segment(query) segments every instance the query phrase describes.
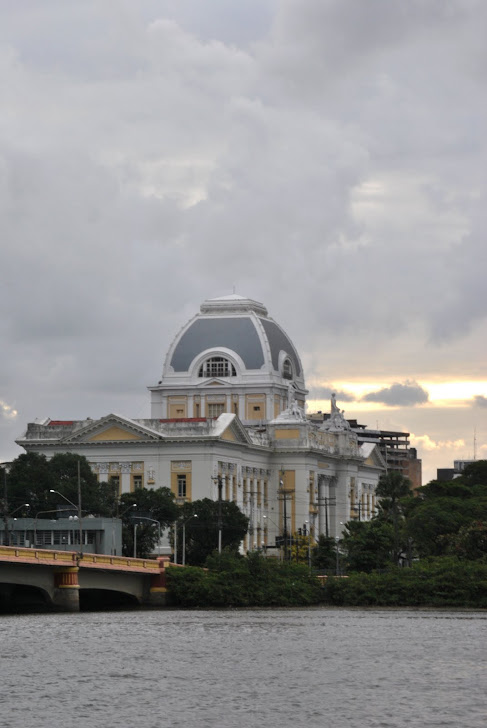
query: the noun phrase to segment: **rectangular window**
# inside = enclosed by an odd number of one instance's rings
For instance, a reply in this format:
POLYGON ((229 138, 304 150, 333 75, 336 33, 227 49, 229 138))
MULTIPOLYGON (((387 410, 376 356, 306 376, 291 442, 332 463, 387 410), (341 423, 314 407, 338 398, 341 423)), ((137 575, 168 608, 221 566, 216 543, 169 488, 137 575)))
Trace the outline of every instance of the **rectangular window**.
POLYGON ((64 530, 60 531, 54 531, 54 545, 67 545, 69 542, 69 532, 64 530))
POLYGON ((133 486, 134 490, 136 490, 142 488, 142 475, 134 475, 133 478, 133 486))
POLYGON ((185 498, 186 496, 186 488, 187 484, 186 479, 186 474, 178 474, 177 477, 177 483, 178 497, 181 498, 185 498))
POLYGON ((117 492, 120 492, 120 476, 118 475, 113 475, 109 477, 109 482, 116 488, 117 492))
POLYGON ((208 417, 211 418, 219 417, 224 411, 225 404, 221 403, 215 403, 213 404, 208 404, 208 417))

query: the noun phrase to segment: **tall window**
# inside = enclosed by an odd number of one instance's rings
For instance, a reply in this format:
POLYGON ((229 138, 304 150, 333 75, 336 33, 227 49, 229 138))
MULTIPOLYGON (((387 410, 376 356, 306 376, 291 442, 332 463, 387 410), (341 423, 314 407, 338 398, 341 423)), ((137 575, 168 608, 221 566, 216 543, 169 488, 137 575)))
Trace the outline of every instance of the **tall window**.
POLYGON ((117 492, 118 493, 120 493, 120 476, 118 475, 111 475, 109 479, 110 484, 112 484, 117 492))
POLYGON ((178 497, 180 498, 184 498, 186 497, 187 487, 186 474, 178 474, 177 477, 177 483, 178 497))
POLYGON ((282 375, 284 379, 292 380, 293 378, 293 372, 291 363, 289 359, 285 359, 284 363, 283 361, 282 375))
POLYGON ((142 475, 134 475, 133 478, 133 486, 134 490, 141 489, 143 484, 142 483, 142 475))
POLYGON ((236 371, 234 365, 226 359, 222 357, 212 357, 204 362, 200 368, 198 375, 200 377, 210 377, 214 376, 219 377, 225 377, 236 376, 236 371))

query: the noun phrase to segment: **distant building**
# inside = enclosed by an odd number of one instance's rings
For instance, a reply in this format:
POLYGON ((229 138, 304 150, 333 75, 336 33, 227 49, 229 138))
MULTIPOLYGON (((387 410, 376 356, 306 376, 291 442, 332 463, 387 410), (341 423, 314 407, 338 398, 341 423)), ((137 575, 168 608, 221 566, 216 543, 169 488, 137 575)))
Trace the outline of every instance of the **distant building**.
POLYGON ((80 549, 81 538, 81 550, 86 553, 122 555, 122 523, 120 519, 108 518, 96 518, 92 516, 87 516, 81 520, 81 530, 78 518, 70 516, 50 519, 22 518, 7 518, 8 533, 5 527, 5 519, 0 519, 0 544, 13 546, 42 549, 47 548, 69 551, 76 551, 80 549))
POLYGON ((151 418, 133 419, 112 413, 97 420, 45 420, 29 424, 17 442, 28 452, 44 453, 48 457, 67 450, 86 456, 100 481, 112 479, 123 493, 142 488, 170 487, 179 504, 206 497, 234 501, 249 518, 250 526, 243 550, 275 546, 275 538, 304 528, 316 538, 319 534, 340 535, 344 523, 355 516, 367 521, 375 512, 375 488, 386 467, 378 442, 362 440, 346 421, 332 397, 330 417, 317 423, 308 420, 304 413, 307 392, 300 358, 291 340, 261 303, 235 295, 204 301, 199 312, 179 331, 168 350, 160 381, 151 387, 151 418))
POLYGON ((442 481, 449 481, 461 476, 466 467, 472 463, 477 462, 473 459, 466 459, 464 460, 455 460, 452 468, 441 468, 437 469, 437 480, 442 481))

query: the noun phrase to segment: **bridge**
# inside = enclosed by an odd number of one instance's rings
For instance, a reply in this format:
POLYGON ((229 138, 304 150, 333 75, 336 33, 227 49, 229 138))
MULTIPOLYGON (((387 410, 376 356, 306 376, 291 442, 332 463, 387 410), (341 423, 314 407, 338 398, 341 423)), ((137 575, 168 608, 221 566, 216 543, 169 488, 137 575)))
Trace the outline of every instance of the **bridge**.
POLYGON ((168 556, 152 559, 130 558, 110 555, 41 549, 0 546, 0 612, 31 611, 45 610, 78 612, 82 608, 110 608, 136 606, 164 607, 167 602, 166 577, 165 570, 170 561, 168 556))

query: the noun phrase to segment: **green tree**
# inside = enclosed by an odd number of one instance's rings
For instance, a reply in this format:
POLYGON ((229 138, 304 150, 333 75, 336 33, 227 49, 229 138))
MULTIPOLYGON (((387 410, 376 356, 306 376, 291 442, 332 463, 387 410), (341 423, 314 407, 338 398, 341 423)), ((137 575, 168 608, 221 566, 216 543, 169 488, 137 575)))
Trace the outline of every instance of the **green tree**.
POLYGON ((406 526, 407 533, 413 540, 420 557, 443 556, 454 553, 458 545, 457 534, 467 532, 472 523, 487 521, 487 487, 478 481, 482 478, 482 467, 473 469, 467 476, 448 481, 433 481, 419 489, 418 497, 412 499, 405 504, 406 526))
POLYGON ((471 523, 460 528, 456 536, 452 541, 451 546, 451 551, 460 558, 467 560, 482 560, 487 562, 487 521, 472 521, 471 523))
MULTIPOLYGON (((73 503, 78 505, 78 472, 81 497, 82 512, 97 515, 108 515, 103 512, 103 504, 100 498, 100 485, 96 476, 93 472, 89 463, 85 457, 71 453, 62 453, 54 455, 48 462, 48 466, 55 489, 73 503)), ((59 505, 64 505, 64 500, 54 493, 54 498, 59 505)))
POLYGON ((398 564, 400 553, 404 550, 404 546, 401 542, 402 523, 404 519, 404 511, 403 500, 412 498, 411 481, 407 478, 397 471, 392 470, 380 477, 376 490, 376 495, 379 499, 379 518, 392 524, 394 538, 392 556, 393 563, 398 564))
POLYGON ((378 519, 374 519, 368 522, 350 521, 346 525, 341 544, 345 555, 347 570, 369 573, 374 570, 385 568, 391 561, 394 551, 394 533, 392 524, 378 519))
POLYGON ((487 486, 487 460, 479 460, 469 464, 465 469, 460 479, 464 484, 472 487, 478 485, 483 486, 487 486))
POLYGON ((8 511, 10 512, 24 501, 31 504, 31 513, 35 513, 41 510, 54 509, 56 504, 49 489, 55 488, 55 483, 49 466, 49 462, 45 456, 30 452, 18 456, 12 463, 7 476, 7 491, 8 511))
POLYGON ((292 542, 290 552, 290 560, 299 563, 308 563, 312 548, 310 535, 304 535, 301 533, 297 532, 292 535, 292 542))
POLYGON ((316 544, 312 550, 312 566, 315 570, 331 572, 335 573, 336 567, 336 543, 334 538, 325 536, 325 535, 321 533, 316 544))
POLYGON ((131 493, 126 493, 121 496, 116 514, 122 518, 122 547, 124 555, 133 557, 134 547, 134 529, 137 528, 137 556, 143 558, 149 556, 159 538, 159 524, 162 531, 173 524, 178 516, 180 511, 169 488, 163 487, 156 489, 149 489, 141 488, 131 493))
MULTIPOLYGON (((218 548, 218 532, 219 506, 218 502, 207 498, 184 504, 180 512, 180 517, 177 522, 178 563, 181 563, 183 526, 185 523, 186 563, 195 566, 202 566, 209 555, 218 548)), ((222 549, 236 553, 248 529, 248 519, 233 501, 222 501, 221 505, 222 517, 222 549)))

